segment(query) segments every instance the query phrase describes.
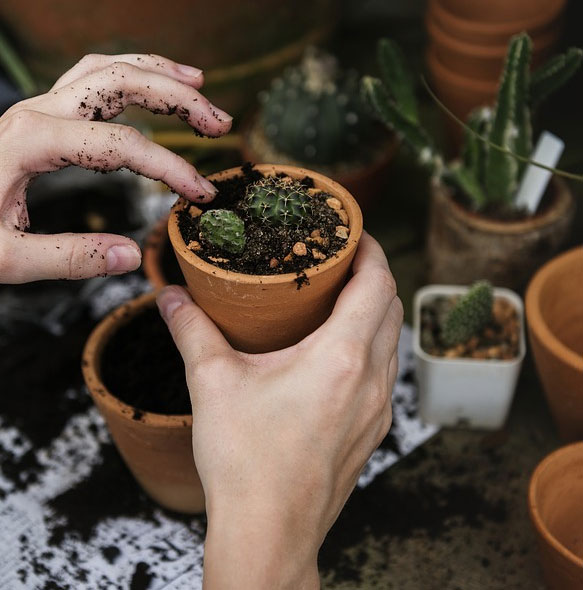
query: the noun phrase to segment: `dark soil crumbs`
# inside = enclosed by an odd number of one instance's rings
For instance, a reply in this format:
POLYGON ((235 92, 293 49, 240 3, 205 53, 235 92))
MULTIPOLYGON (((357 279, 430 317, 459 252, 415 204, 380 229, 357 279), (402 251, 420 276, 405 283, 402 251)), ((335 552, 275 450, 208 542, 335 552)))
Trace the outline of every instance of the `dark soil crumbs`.
POLYGON ((506 299, 499 297, 494 300, 491 320, 480 333, 464 343, 449 347, 442 342, 441 335, 441 325, 444 317, 455 304, 457 297, 443 297, 436 298, 423 306, 421 310, 421 345, 424 351, 434 356, 453 358, 463 358, 507 360, 515 358, 519 352, 520 327, 517 309, 506 299))
POLYGON ((124 402, 136 408, 134 419, 141 419, 141 411, 165 414, 191 414, 190 400, 185 378, 184 364, 165 324, 156 308, 147 310, 133 318, 129 323, 121 327, 105 348, 102 361, 103 374, 102 378, 109 391, 124 402))
MULTIPOLYGON (((326 204, 326 199, 332 196, 327 193, 317 193, 312 198, 312 211, 299 226, 271 226, 258 222, 248 215, 240 206, 248 185, 262 178, 262 174, 253 168, 249 163, 242 167, 242 175, 230 179, 214 183, 218 190, 218 194, 212 202, 207 204, 188 205, 184 210, 177 212, 179 228, 186 245, 193 241, 200 242, 199 227, 199 218, 191 215, 191 208, 196 207, 205 211, 211 209, 228 209, 236 211, 245 223, 246 241, 245 249, 238 255, 231 254, 209 244, 201 243, 202 248, 195 253, 204 260, 224 269, 254 275, 269 275, 289 273, 301 274, 305 270, 325 260, 313 257, 313 247, 327 259, 333 256, 346 244, 346 240, 336 236, 336 227, 343 224, 336 212, 326 204), (293 247, 298 241, 307 245, 307 254, 299 256, 292 253, 293 247), (317 243, 310 242, 310 234, 315 230, 319 230, 322 240, 317 243)), ((313 180, 307 177, 300 181, 307 188, 314 188, 313 180)))

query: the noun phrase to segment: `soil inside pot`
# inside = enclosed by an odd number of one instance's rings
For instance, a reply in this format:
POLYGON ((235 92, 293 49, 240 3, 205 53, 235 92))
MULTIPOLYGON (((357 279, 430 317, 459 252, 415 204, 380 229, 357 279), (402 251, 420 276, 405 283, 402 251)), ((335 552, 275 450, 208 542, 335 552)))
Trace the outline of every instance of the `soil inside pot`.
POLYGON ((502 297, 495 298, 492 311, 491 321, 476 335, 466 342, 453 346, 448 346, 442 341, 441 332, 441 326, 444 318, 458 300, 460 296, 439 296, 423 305, 421 309, 421 346, 426 353, 435 356, 449 358, 461 358, 503 360, 510 360, 517 357, 519 353, 520 327, 518 312, 510 301, 502 297))
POLYGON ((134 419, 140 420, 143 411, 169 415, 177 415, 191 414, 191 405, 185 378, 184 364, 165 323, 156 308, 151 308, 137 315, 115 333, 105 347, 101 361, 101 378, 111 393, 125 403, 135 408, 134 419))
MULTIPOLYGON (((298 226, 272 226, 255 220, 240 206, 245 196, 247 186, 264 177, 250 163, 242 166, 242 175, 214 183, 219 192, 210 204, 190 204, 183 210, 177 212, 179 229, 186 244, 191 246, 202 259, 221 268, 250 275, 269 275, 289 273, 302 274, 304 270, 321 263, 332 256, 346 245, 348 231, 341 237, 338 230, 340 226, 348 229, 337 211, 326 203, 333 196, 324 192, 313 194, 311 200, 311 211, 298 226), (202 241, 199 234, 199 210, 206 211, 212 209, 228 209, 236 211, 245 224, 246 242, 243 253, 235 255, 202 241)), ((307 188, 314 188, 312 178, 306 177, 299 182, 307 188)))

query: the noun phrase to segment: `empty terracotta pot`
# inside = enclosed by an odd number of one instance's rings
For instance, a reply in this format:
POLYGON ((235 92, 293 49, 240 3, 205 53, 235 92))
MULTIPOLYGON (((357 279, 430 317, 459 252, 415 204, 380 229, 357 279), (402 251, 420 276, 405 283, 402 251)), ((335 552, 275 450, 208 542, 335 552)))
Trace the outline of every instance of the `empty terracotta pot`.
MULTIPOLYGON (((362 215, 358 204, 347 190, 329 178, 312 171, 296 167, 264 164, 254 168, 267 175, 282 173, 298 180, 308 176, 313 179, 315 187, 324 190, 340 200, 349 217, 349 237, 345 247, 324 262, 305 271, 307 281, 300 286, 294 273, 267 276, 251 275, 224 270, 203 260, 187 248, 178 227, 176 212, 185 207, 185 201, 179 199, 171 211, 168 227, 169 236, 192 297, 217 325, 236 349, 253 353, 272 351, 287 347, 298 342, 322 324, 330 314, 336 299, 344 284, 362 232, 362 215)), ((208 177, 212 181, 221 181, 241 174, 240 168, 233 168, 208 177)))
POLYGON ((529 336, 538 374, 542 383, 553 417, 562 439, 568 441, 583 439, 583 247, 578 247, 555 258, 540 269, 529 284, 526 294, 526 311, 529 336))
POLYGON ((432 185, 430 215, 427 243, 428 277, 430 283, 449 284, 468 284, 479 279, 488 279, 495 285, 521 291, 537 269, 558 251, 568 237, 575 210, 573 196, 564 181, 554 177, 552 181, 553 195, 547 208, 531 217, 520 220, 508 221, 493 219, 473 212, 463 207, 453 199, 449 190, 443 184, 435 183, 432 185))
POLYGON ((531 478, 528 499, 530 517, 536 532, 542 570, 548 590, 581 590, 583 586, 583 443, 577 443, 562 448, 549 455, 538 465, 531 478))
POLYGON ((106 346, 119 328, 147 309, 155 305, 155 293, 149 293, 125 304, 113 311, 98 324, 89 337, 83 352, 82 369, 86 384, 94 401, 105 420, 115 444, 126 464, 146 493, 162 506, 175 511, 187 513, 203 513, 205 504, 202 486, 194 463, 192 447, 192 415, 165 415, 142 411, 123 402, 104 383, 101 376, 101 359, 106 346))

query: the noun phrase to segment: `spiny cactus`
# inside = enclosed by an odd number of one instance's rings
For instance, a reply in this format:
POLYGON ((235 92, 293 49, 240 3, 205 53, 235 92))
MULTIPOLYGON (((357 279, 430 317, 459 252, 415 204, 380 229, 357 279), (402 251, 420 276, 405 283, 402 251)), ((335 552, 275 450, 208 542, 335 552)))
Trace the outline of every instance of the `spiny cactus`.
POLYGON ((472 337, 478 335, 490 320, 492 316, 493 296, 493 286, 487 281, 477 281, 465 295, 461 296, 455 305, 446 316, 442 327, 441 338, 448 347, 467 342, 472 337))
POLYGON ((242 252, 244 248, 246 240, 244 223, 238 215, 232 211, 221 209, 217 209, 207 211, 201 215, 199 225, 201 237, 204 241, 233 254, 238 254, 242 252))
POLYGON ((494 108, 480 108, 469 115, 468 126, 474 133, 466 132, 461 162, 445 167, 441 156, 419 121, 411 79, 407 71, 401 51, 395 43, 387 39, 380 39, 378 46, 378 58, 383 80, 369 76, 362 79, 361 88, 367 101, 386 126, 398 133, 417 154, 421 162, 429 167, 431 174, 458 187, 470 200, 476 211, 492 205, 513 208, 516 191, 525 166, 509 152, 525 157, 531 156, 532 146, 531 111, 569 79, 580 66, 583 55, 582 49, 571 48, 566 53, 551 59, 530 76, 529 71, 532 44, 527 34, 523 33, 511 38, 494 108), (476 132, 488 141, 483 141, 476 137, 476 132), (493 148, 490 143, 501 147, 504 151, 493 148))
POLYGON ((248 185, 243 207, 251 216, 271 225, 299 225, 305 216, 311 209, 311 198, 306 189, 302 184, 289 178, 266 177, 248 185))
POLYGON ((306 52, 300 65, 287 70, 282 77, 274 80, 269 91, 262 92, 259 96, 261 103, 260 123, 268 140, 277 150, 299 162, 320 165, 331 165, 341 161, 357 159, 370 148, 371 142, 376 135, 373 122, 359 93, 359 79, 357 73, 340 71, 336 58, 310 47, 306 52))

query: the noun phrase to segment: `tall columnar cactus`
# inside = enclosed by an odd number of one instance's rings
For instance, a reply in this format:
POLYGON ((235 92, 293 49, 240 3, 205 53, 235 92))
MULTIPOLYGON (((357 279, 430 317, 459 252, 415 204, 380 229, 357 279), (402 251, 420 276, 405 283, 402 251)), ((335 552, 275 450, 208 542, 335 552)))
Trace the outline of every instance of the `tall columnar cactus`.
POLYGON ((238 254, 242 252, 246 241, 244 221, 233 211, 221 209, 214 209, 206 212, 201 215, 199 225, 202 240, 233 254, 238 254))
POLYGON ((311 198, 305 187, 300 183, 289 178, 266 177, 248 185, 243 207, 251 216, 271 225, 299 225, 305 216, 311 209, 311 198))
POLYGON ((461 161, 446 167, 418 118, 411 79, 398 46, 388 39, 380 39, 378 47, 378 59, 383 79, 364 77, 361 86, 364 95, 378 117, 390 128, 396 131, 417 154, 421 162, 428 165, 432 174, 457 186, 470 200, 476 210, 492 205, 512 207, 517 188, 524 170, 524 164, 512 154, 528 158, 532 150, 531 110, 566 82, 580 66, 583 55, 582 49, 574 48, 550 60, 530 75, 531 42, 526 32, 511 38, 499 86, 497 100, 493 109, 483 107, 472 112, 467 123, 470 131, 466 131, 461 161))
POLYGON ((334 57, 311 48, 306 53, 301 64, 286 71, 283 76, 273 81, 270 90, 260 94, 261 107, 260 122, 269 141, 277 150, 299 162, 320 165, 332 165, 341 161, 355 160, 368 150, 375 133, 373 121, 360 95, 358 74, 352 71, 345 72, 340 70, 334 57))
POLYGON ((491 319, 493 303, 493 287, 488 281, 477 281, 467 293, 460 298, 452 309, 447 314, 441 328, 441 338, 446 346, 453 346, 457 344, 466 342, 471 338, 478 335, 491 319))

